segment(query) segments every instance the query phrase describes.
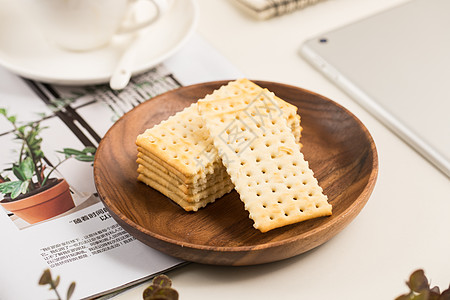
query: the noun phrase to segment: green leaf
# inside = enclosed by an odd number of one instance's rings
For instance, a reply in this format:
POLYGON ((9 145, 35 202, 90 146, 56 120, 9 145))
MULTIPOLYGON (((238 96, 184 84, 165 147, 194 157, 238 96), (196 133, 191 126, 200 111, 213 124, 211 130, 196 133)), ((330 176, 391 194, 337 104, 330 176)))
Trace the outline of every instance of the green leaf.
POLYGON ((10 194, 21 185, 22 182, 20 181, 8 181, 0 183, 0 192, 2 192, 4 194, 10 194))
POLYGON ((21 168, 20 165, 13 165, 12 169, 13 173, 16 177, 17 179, 21 181, 25 181, 26 179, 26 177, 21 168))
POLYGON ((49 128, 49 126, 45 126, 41 127, 40 126, 39 122, 37 125, 38 131, 39 134, 42 130, 49 128))
POLYGON ((33 161, 30 157, 27 157, 19 166, 26 179, 31 179, 34 174, 35 168, 33 161))
POLYGON ((0 108, 0 114, 6 116, 7 114, 7 112, 5 108, 0 108))
POLYGON ((46 117, 46 114, 41 112, 37 112, 36 115, 42 119, 46 117))
POLYGON ((25 133, 26 125, 23 125, 17 128, 17 129, 20 133, 24 135, 25 133))
POLYGON ((39 150, 35 150, 34 153, 34 155, 38 161, 39 160, 42 159, 44 156, 43 150, 42 152, 39 148, 39 150))
POLYGON ((43 285, 50 284, 52 279, 50 270, 48 269, 46 269, 41 276, 40 280, 39 281, 39 285, 43 285))
POLYGON ((29 139, 29 140, 28 144, 31 149, 40 149, 40 145, 42 142, 42 138, 32 137, 34 138, 29 139))
POLYGON ((87 147, 86 147, 81 151, 86 154, 90 153, 91 154, 95 154, 96 150, 96 148, 94 147, 89 146, 87 147))
POLYGON ((27 181, 23 181, 25 182, 21 182, 21 184, 16 187, 11 193, 11 198, 13 199, 17 198, 20 194, 25 193, 26 193, 26 189, 28 188, 29 182, 27 181), (22 191, 25 190, 25 192, 22 191))
POLYGON ((57 152, 62 153, 68 156, 78 155, 82 155, 86 154, 82 151, 76 150, 77 149, 68 148, 64 148, 63 151, 59 151, 57 152))
POLYGON ((82 151, 71 148, 64 148, 63 151, 56 151, 59 153, 65 154, 66 158, 74 156, 76 160, 85 161, 93 161, 94 159, 94 155, 96 151, 96 147, 85 147, 82 151))
POLYGON ((38 137, 36 132, 31 132, 26 138, 28 146, 30 147, 30 149, 38 150, 40 149, 40 145, 42 141, 42 139, 38 137))
POLYGON ((19 165, 14 164, 12 168, 12 170, 15 176, 21 181, 23 181, 30 180, 34 174, 34 165, 32 159, 28 157, 22 161, 19 165))
POLYGON ((19 189, 20 191, 19 190, 19 195, 22 194, 26 194, 28 190, 30 184, 30 180, 28 180, 23 182, 22 182, 19 189))
POLYGON ((74 291, 76 284, 75 282, 72 282, 69 287, 67 291, 67 298, 65 299, 69 300, 71 297, 74 291))
POLYGON ((78 155, 74 156, 75 159, 79 161, 88 162, 93 162, 95 158, 95 156, 93 155, 86 155, 82 154, 84 155, 78 155))
POLYGON ((11 116, 7 117, 8 121, 12 122, 10 123, 15 123, 16 121, 16 116, 11 116))

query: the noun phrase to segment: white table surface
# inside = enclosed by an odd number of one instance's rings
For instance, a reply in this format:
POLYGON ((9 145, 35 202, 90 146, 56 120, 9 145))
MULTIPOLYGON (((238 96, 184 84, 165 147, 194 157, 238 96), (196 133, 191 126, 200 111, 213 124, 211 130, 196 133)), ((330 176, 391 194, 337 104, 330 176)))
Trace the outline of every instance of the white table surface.
MULTIPOLYGON (((422 267, 433 284, 446 288, 450 281, 450 182, 447 178, 308 64, 298 53, 299 47, 307 38, 404 2, 400 0, 328 0, 288 15, 265 21, 257 21, 241 11, 229 0, 198 0, 200 15, 198 31, 201 35, 249 78, 281 82, 305 88, 323 95, 343 105, 357 116, 367 127, 375 140, 379 157, 379 176, 374 192, 362 212, 349 226, 327 243, 305 254, 279 262, 249 267, 228 267, 201 265, 193 263, 167 273, 171 278, 182 299, 315 299, 393 299, 408 290, 405 283, 411 272, 422 267)), ((121 295, 116 299, 142 299, 141 294, 148 282, 121 295)))

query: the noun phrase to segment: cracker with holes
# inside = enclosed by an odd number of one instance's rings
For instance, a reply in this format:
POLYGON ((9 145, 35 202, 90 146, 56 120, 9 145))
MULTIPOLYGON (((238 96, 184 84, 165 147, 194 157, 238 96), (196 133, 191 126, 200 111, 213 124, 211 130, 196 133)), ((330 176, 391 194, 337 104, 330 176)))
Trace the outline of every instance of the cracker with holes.
MULTIPOLYGON (((219 156, 211 138, 198 112, 197 102, 187 108, 141 134, 137 137, 136 142, 138 149, 137 161, 138 165, 138 179, 153 188, 165 195, 187 211, 195 211, 221 197, 232 190, 234 186, 219 156)), ((297 108, 279 99, 279 104, 282 110, 283 117, 287 120, 290 129, 295 135, 298 147, 301 134, 300 118, 297 113, 297 108)), ((236 96, 227 89, 223 88, 214 92, 224 97, 236 96)), ((261 88, 247 80, 256 90, 261 88)))
POLYGON ((212 144, 211 140, 194 104, 176 115, 146 131, 137 137, 136 142, 138 146, 138 179, 168 197, 187 211, 196 211, 232 190, 233 186, 212 144))
POLYGON ((331 215, 332 208, 303 156, 283 113, 276 96, 266 89, 256 88, 244 80, 232 82, 222 88, 228 90, 229 97, 214 93, 198 101, 198 110, 213 140, 214 145, 218 152, 235 188, 249 213, 249 217, 254 221, 254 227, 262 232, 266 232, 275 228, 318 217, 331 215))

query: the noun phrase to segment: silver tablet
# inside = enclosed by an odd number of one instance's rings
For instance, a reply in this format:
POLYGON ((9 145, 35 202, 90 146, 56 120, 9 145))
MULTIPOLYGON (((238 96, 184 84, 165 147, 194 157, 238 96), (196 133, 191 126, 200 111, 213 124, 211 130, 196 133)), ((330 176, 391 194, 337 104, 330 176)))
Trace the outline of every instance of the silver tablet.
POLYGON ((315 67, 426 158, 450 178, 450 0, 414 0, 335 30, 323 34, 307 41, 301 46, 301 54, 315 67))

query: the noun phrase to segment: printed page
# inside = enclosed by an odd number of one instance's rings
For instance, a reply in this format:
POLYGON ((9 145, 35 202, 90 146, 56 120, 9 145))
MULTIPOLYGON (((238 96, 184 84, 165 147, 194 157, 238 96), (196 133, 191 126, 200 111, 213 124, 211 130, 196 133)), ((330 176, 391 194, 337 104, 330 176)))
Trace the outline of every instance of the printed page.
POLYGON ((2 267, 0 299, 44 299, 55 298, 54 292, 37 283, 45 269, 49 269, 54 279, 60 275, 59 292, 64 295, 72 281, 76 282, 73 299, 92 298, 148 279, 157 274, 186 263, 155 250, 141 243, 118 225, 107 211, 96 192, 93 178, 92 161, 80 161, 73 157, 66 160, 62 149, 68 148, 77 151, 96 148, 103 136, 114 122, 130 109, 162 93, 193 83, 241 77, 240 73, 203 40, 200 36, 195 35, 182 50, 167 61, 140 75, 134 77, 129 85, 123 91, 113 91, 106 85, 74 87, 45 84, 21 78, 0 67, 0 107, 6 115, 15 117, 9 121, 0 115, 0 167, 2 180, 17 180, 11 168, 14 163, 18 164, 21 145, 17 138, 17 128, 27 123, 39 124, 40 143, 47 172, 54 166, 55 170, 52 174, 55 179, 54 187, 59 189, 63 199, 51 204, 49 200, 56 197, 40 191, 36 192, 37 203, 34 211, 9 205, 19 201, 9 201, 1 195, 0 218, 0 236, 2 241, 0 263, 2 267))

